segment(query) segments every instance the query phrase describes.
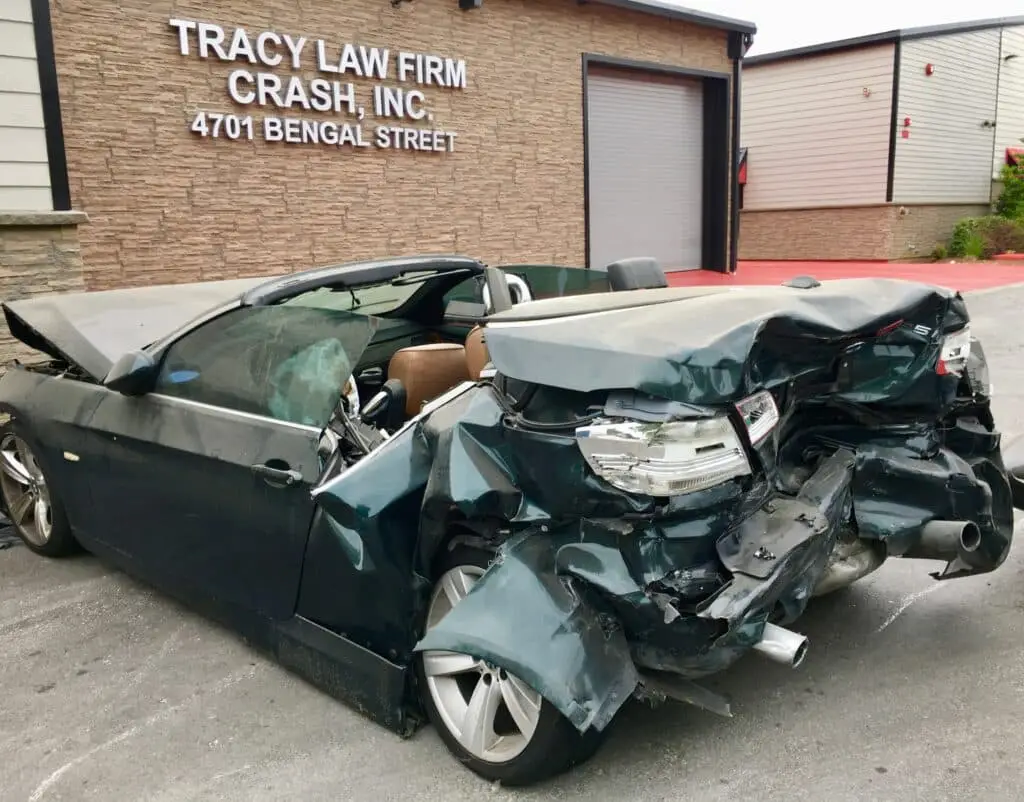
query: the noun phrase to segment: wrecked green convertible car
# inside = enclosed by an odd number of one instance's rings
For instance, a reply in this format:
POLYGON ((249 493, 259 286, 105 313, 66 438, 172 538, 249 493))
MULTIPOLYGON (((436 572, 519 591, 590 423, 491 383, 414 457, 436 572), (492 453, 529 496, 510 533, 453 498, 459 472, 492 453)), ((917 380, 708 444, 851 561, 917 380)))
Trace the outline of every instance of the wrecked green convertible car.
POLYGON ((632 697, 681 700, 727 715, 729 703, 698 683, 752 652, 795 667, 806 657, 808 640, 790 628, 813 597, 852 583, 895 556, 934 560, 937 581, 991 571, 1006 559, 1023 487, 991 416, 986 362, 959 294, 897 280, 797 281, 778 287, 670 288, 650 260, 628 260, 598 272, 526 265, 497 270, 465 257, 418 257, 325 268, 282 278, 50 297, 4 304, 9 329, 50 360, 11 367, 0 381, 0 406, 12 419, 0 432, 0 487, 5 507, 26 544, 41 555, 63 556, 80 545, 219 618, 293 670, 404 736, 429 718, 455 756, 482 777, 511 784, 533 783, 589 758, 620 708, 632 697))

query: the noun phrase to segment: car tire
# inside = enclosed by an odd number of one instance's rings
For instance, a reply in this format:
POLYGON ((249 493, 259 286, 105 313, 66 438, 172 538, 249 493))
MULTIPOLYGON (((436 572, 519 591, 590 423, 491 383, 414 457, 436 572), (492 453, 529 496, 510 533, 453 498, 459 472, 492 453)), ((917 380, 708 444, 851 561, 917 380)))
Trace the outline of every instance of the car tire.
MULTIPOLYGON (((592 757, 603 741, 603 733, 592 729, 583 734, 534 689, 503 670, 465 655, 443 652, 426 652, 418 655, 416 670, 425 710, 432 724, 451 753, 474 773, 489 781, 509 786, 531 785, 562 773, 592 757), (485 729, 497 739, 489 748, 469 736, 463 738, 455 721, 461 708, 467 721, 471 702, 479 692, 486 694, 492 685, 497 685, 494 695, 501 697, 485 729), (524 735, 506 700, 510 695, 515 699, 521 718, 525 713, 534 723, 532 733, 524 735), (444 660, 455 661, 453 669, 476 664, 471 668, 439 676, 436 667, 444 660)), ((436 568, 437 580, 431 593, 424 628, 434 625, 454 605, 447 593, 454 578, 458 578, 466 593, 474 580, 486 571, 493 554, 477 548, 459 547, 444 554, 436 568)))
POLYGON ((37 457, 38 449, 21 425, 12 420, 0 427, 0 502, 15 531, 26 546, 36 554, 52 558, 66 557, 80 551, 61 502, 49 480, 49 475, 37 457))

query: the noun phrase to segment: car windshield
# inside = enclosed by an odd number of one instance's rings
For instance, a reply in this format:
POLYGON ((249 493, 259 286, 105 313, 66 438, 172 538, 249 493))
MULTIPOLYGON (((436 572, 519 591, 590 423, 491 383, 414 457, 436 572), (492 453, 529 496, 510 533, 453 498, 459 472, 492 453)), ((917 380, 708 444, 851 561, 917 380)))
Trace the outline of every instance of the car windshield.
POLYGON ((408 301, 419 289, 423 283, 439 275, 435 270, 407 274, 391 282, 353 287, 324 287, 310 291, 283 301, 283 305, 311 307, 334 311, 353 312, 357 314, 382 315, 395 311, 408 301))
POLYGON ((166 353, 157 383, 161 393, 290 422, 316 426, 325 425, 357 363, 373 336, 379 321, 376 317, 305 304, 241 307, 214 319, 176 341, 166 353))

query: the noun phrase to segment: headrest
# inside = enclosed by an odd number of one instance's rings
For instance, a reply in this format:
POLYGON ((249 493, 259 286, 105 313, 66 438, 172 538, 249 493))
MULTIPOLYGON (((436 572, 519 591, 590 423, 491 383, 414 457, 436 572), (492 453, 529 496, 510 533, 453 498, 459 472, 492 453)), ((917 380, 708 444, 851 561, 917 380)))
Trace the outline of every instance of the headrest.
POLYGON ((668 286, 667 277, 655 258, 648 257, 634 257, 636 258, 623 259, 608 265, 606 269, 611 291, 624 291, 641 289, 664 288, 668 286))

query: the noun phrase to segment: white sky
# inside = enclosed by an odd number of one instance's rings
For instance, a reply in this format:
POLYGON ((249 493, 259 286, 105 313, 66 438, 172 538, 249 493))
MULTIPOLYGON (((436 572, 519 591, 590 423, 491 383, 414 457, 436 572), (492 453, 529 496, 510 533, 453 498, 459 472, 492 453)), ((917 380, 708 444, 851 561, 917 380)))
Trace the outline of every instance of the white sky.
POLYGON ((1024 0, 973 0, 969 3, 926 2, 922 0, 856 0, 852 2, 820 4, 805 0, 671 0, 679 5, 693 9, 754 22, 759 27, 750 55, 902 28, 926 26, 981 19, 1019 15, 1024 17, 1024 0))

